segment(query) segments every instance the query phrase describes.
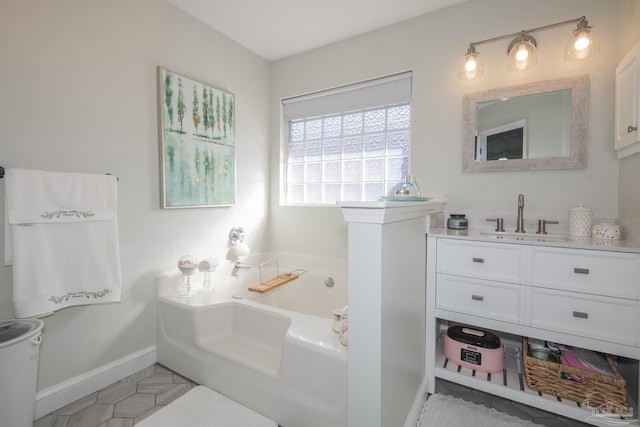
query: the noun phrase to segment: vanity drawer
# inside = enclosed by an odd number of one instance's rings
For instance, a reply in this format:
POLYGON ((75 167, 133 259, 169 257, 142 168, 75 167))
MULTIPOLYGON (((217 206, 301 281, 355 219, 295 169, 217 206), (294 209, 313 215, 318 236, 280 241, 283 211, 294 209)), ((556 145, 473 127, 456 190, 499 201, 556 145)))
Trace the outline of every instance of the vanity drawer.
POLYGON ((438 274, 436 291, 436 308, 476 316, 513 323, 519 323, 524 301, 520 285, 472 279, 462 277, 438 274))
POLYGON ((638 254, 593 250, 582 250, 541 247, 533 247, 532 252, 531 285, 534 286, 625 298, 637 299, 640 282, 640 263, 638 254))
POLYGON ((472 241, 461 241, 450 239, 438 239, 438 247, 437 270, 440 273, 515 283, 521 283, 523 279, 523 262, 522 249, 521 245, 476 242, 472 241))
POLYGON ((638 330, 638 303, 634 300, 615 298, 530 287, 528 291, 527 299, 531 315, 530 326, 537 328, 576 335, 584 337, 627 345, 636 346, 638 330))

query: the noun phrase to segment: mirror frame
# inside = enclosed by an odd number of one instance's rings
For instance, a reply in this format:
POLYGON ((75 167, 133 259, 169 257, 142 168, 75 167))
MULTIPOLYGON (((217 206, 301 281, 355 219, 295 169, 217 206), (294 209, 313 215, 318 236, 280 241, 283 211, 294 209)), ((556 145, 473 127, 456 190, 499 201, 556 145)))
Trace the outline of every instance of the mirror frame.
POLYGON ((589 75, 576 76, 487 90, 463 95, 463 119, 464 123, 463 142, 463 172, 486 172, 570 169, 585 168, 587 164, 587 146, 589 87, 589 75), (571 89, 570 155, 566 157, 516 159, 501 161, 475 161, 476 121, 476 103, 492 100, 562 90, 571 89))

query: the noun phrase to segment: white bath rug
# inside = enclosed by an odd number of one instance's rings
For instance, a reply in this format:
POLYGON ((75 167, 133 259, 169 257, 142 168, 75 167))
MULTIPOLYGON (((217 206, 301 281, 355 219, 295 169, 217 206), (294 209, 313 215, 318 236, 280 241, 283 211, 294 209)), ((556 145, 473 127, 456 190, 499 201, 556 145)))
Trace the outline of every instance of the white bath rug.
POLYGON ((475 427, 540 427, 540 425, 503 413, 499 412, 495 409, 465 401, 461 399, 448 395, 437 393, 429 397, 424 408, 418 427, 438 427, 442 426, 453 427, 467 427, 471 425, 475 427))
POLYGON ((174 427, 178 426, 201 427, 277 427, 277 423, 244 406, 239 404, 204 386, 197 386, 168 405, 137 424, 136 427, 174 427))

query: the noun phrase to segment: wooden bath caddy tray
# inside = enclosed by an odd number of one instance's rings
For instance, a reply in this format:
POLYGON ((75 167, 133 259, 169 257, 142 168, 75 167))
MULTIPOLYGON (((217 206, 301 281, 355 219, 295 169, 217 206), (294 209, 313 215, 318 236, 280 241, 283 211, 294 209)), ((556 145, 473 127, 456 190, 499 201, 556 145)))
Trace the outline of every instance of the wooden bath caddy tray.
POLYGON ((263 293, 267 292, 296 279, 300 276, 292 273, 283 273, 285 274, 278 275, 250 287, 248 289, 253 292, 263 293))
POLYGON ((297 279, 302 274, 303 274, 307 271, 303 269, 297 269, 292 271, 292 272, 280 274, 278 268, 277 260, 269 260, 260 264, 260 282, 248 288, 249 291, 261 293, 265 293, 285 284, 297 279), (274 262, 275 262, 277 275, 267 280, 262 280, 262 266, 274 262))

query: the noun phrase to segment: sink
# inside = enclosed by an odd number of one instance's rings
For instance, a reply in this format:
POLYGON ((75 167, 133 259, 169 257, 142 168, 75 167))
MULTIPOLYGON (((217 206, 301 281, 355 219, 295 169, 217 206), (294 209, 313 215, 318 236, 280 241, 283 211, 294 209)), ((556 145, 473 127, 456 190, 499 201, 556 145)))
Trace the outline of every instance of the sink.
POLYGON ((570 241, 569 237, 564 234, 555 234, 549 233, 549 234, 523 233, 507 232, 485 231, 481 231, 481 236, 491 237, 497 239, 520 240, 534 241, 547 242, 565 242, 570 241))

